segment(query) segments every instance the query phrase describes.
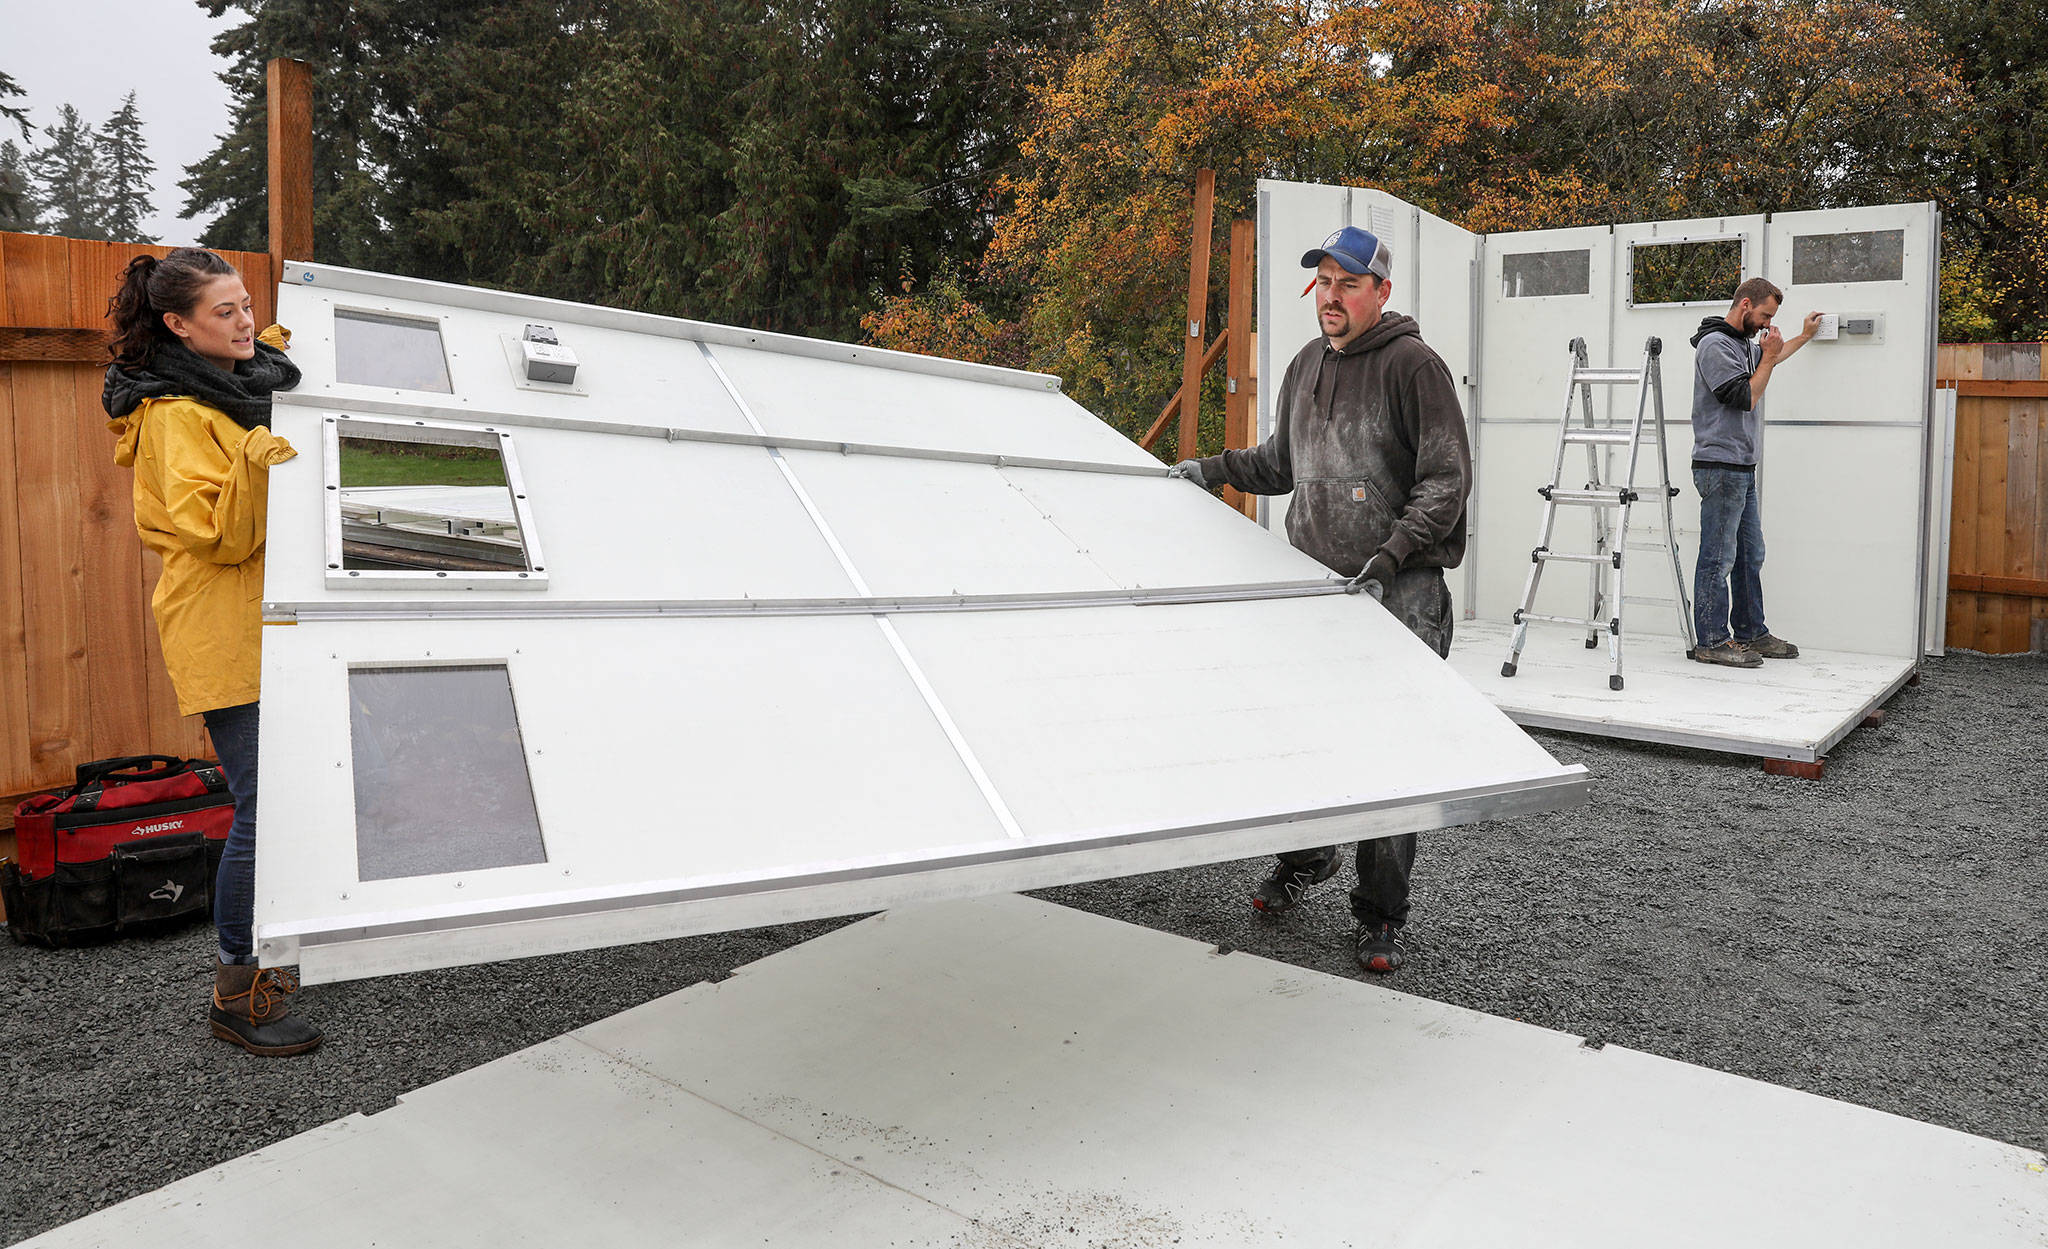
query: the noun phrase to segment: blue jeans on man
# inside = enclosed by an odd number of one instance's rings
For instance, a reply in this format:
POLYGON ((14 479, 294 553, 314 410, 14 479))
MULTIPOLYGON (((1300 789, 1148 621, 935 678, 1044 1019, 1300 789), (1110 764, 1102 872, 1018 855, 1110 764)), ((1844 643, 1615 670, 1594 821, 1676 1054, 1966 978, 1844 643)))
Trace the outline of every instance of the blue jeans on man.
POLYGON ((1741 644, 1766 636, 1760 574, 1765 552, 1755 469, 1706 467, 1695 463, 1693 479, 1700 498, 1701 526, 1694 592, 1696 644, 1704 649, 1722 645, 1732 639, 1741 644))

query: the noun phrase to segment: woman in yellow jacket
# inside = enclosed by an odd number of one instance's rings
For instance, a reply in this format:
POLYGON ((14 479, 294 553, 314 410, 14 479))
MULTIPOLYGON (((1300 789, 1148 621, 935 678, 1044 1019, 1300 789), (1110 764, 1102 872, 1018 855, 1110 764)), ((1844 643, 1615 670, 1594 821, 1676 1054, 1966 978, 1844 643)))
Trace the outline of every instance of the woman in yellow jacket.
POLYGON ((213 904, 219 947, 210 1017, 213 1034, 266 1057, 305 1053, 320 1044, 321 1032, 289 1009, 297 984, 288 971, 257 968, 252 936, 260 675, 260 617, 269 469, 297 452, 270 431, 271 393, 294 386, 301 375, 280 349, 288 336, 277 326, 256 335, 249 294, 235 269, 212 251, 180 247, 161 259, 140 256, 129 264, 110 308, 116 332, 102 400, 117 438, 116 462, 134 469, 133 501, 138 534, 163 563, 152 606, 181 714, 202 714, 235 802, 235 815, 215 884, 213 904))

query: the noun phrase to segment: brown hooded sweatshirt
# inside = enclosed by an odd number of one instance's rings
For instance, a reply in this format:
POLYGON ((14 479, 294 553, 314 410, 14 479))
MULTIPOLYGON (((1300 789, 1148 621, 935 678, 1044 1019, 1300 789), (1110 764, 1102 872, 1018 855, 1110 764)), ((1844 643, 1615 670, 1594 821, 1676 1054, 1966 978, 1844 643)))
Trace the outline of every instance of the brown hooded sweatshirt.
POLYGON ((1259 446, 1201 459, 1204 480, 1256 494, 1294 493, 1286 519, 1291 544, 1345 577, 1356 575, 1376 552, 1384 550, 1400 569, 1458 566, 1464 553, 1471 464, 1465 425, 1449 370, 1423 341, 1413 318, 1390 312, 1339 352, 1320 337, 1312 341, 1288 364, 1277 395, 1275 433, 1259 446))

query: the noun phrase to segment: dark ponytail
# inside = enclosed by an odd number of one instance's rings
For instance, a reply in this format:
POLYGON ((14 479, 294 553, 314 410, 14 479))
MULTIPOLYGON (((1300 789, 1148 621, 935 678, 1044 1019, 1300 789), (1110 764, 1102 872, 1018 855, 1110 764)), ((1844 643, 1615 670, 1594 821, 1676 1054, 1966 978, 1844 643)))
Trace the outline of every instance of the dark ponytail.
POLYGON ((157 344, 174 337, 163 321, 164 312, 188 313, 197 302, 205 285, 216 277, 236 274, 234 267, 216 253, 200 248, 180 247, 160 259, 147 255, 135 257, 125 269, 116 293, 109 299, 108 316, 114 323, 114 337, 109 349, 116 364, 136 368, 148 362, 157 344))

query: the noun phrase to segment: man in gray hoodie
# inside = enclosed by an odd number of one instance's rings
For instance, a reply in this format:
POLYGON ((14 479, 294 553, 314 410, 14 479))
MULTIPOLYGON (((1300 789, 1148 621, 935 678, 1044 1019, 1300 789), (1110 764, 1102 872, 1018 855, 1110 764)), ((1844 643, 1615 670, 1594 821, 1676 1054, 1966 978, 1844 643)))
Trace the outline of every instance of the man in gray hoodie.
POLYGON ((1740 283, 1726 315, 1704 318, 1690 342, 1696 350, 1692 410, 1694 440, 1693 475, 1701 506, 1701 529, 1694 590, 1695 660, 1740 668, 1759 667, 1765 659, 1793 659, 1799 655, 1797 646, 1768 632, 1764 616, 1760 575, 1764 549, 1756 474, 1760 450, 1764 394, 1775 369, 1814 337, 1822 314, 1809 313, 1799 335, 1787 341, 1771 324, 1783 299, 1782 290, 1760 276, 1740 283), (1761 330, 1765 335, 1759 344, 1750 339, 1761 330))
MULTIPOLYGON (((1360 578, 1407 627, 1441 656, 1448 656, 1452 632, 1451 596, 1443 572, 1461 562, 1466 540, 1466 504, 1471 482, 1470 455, 1464 420, 1450 372, 1421 338, 1414 319, 1384 310, 1392 289, 1389 248, 1369 231, 1347 226, 1304 255, 1302 266, 1316 270, 1314 287, 1322 336, 1310 341, 1288 365, 1277 392, 1274 434, 1258 447, 1178 463, 1171 472, 1210 489, 1226 484, 1255 495, 1294 492, 1286 520, 1290 542, 1343 576, 1360 578)), ((1417 837, 1408 834, 1357 843, 1358 886, 1351 893, 1358 961, 1369 971, 1389 972, 1400 968, 1409 950, 1403 937, 1417 837)), ((1254 892, 1253 905, 1268 914, 1290 909, 1342 864, 1338 846, 1283 853, 1274 871, 1254 892)))

